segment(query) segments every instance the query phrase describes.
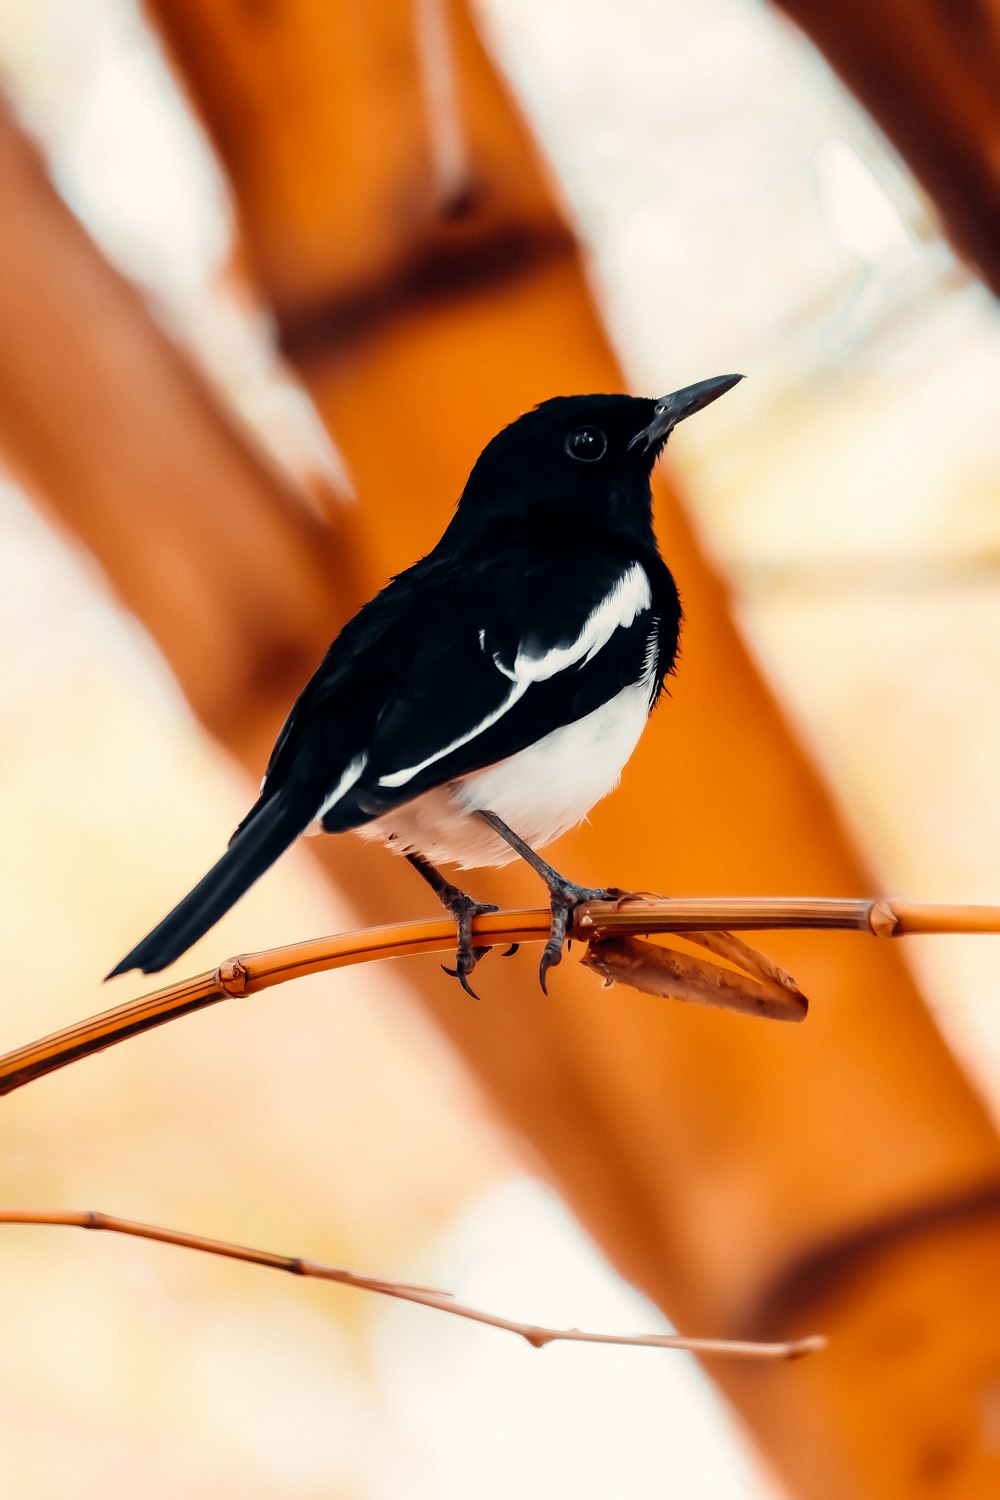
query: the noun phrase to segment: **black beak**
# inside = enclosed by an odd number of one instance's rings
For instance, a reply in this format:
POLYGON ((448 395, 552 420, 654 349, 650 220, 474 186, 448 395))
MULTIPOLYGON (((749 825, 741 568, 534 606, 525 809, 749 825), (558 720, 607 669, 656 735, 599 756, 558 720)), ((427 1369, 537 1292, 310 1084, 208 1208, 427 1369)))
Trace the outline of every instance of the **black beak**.
POLYGON ((675 426, 682 420, 700 410, 734 387, 744 377, 740 374, 729 374, 724 376, 711 378, 684 388, 665 396, 655 403, 653 421, 632 439, 629 445, 630 450, 642 442, 644 453, 653 448, 659 449, 675 426))

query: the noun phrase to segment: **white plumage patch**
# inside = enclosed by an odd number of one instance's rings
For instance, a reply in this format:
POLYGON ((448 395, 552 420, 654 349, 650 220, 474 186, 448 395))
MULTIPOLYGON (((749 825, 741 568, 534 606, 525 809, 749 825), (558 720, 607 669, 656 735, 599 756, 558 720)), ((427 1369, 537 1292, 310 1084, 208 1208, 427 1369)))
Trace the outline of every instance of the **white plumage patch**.
MULTIPOLYGON (((629 627, 643 610, 650 607, 651 589, 646 572, 637 561, 631 565, 604 599, 591 611, 575 641, 564 647, 556 647, 537 655, 519 648, 512 667, 508 669, 495 654, 493 660, 497 670, 511 681, 511 688, 500 704, 471 729, 420 762, 380 778, 379 785, 394 788, 401 787, 429 766, 470 742, 500 720, 534 683, 544 681, 571 667, 588 662, 606 645, 617 629, 629 627)), ((485 646, 485 633, 480 630, 480 645, 485 646)), ((505 816, 496 808, 492 808, 501 817, 505 816)))

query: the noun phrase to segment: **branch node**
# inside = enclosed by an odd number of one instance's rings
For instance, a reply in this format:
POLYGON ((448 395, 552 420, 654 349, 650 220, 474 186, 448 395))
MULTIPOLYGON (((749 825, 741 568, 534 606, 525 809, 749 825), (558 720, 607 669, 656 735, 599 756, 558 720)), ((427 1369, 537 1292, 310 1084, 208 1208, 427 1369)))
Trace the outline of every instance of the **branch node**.
POLYGON ((216 970, 215 979, 218 988, 231 997, 238 997, 246 993, 247 982, 249 977, 249 971, 240 958, 225 959, 216 970))
POLYGON ((868 922, 872 932, 878 937, 891 937, 895 934, 899 924, 898 919, 890 903, 883 899, 872 903, 868 915, 868 922))

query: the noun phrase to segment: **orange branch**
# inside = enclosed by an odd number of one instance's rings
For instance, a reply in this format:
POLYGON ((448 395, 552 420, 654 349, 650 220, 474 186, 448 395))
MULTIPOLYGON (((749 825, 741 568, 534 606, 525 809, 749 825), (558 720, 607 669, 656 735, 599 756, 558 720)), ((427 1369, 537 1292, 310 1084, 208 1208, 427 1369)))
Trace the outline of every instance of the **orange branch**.
MULTIPOLYGON (((669 898, 639 896, 615 902, 585 902, 574 915, 574 936, 589 944, 586 962, 601 975, 647 992, 785 1020, 802 1020, 807 1003, 792 981, 764 956, 728 934, 732 930, 822 929, 858 931, 881 937, 936 933, 1000 933, 1000 907, 895 902, 885 900, 759 897, 669 898), (680 934, 744 969, 749 982, 724 970, 645 945, 626 946, 618 940, 639 934, 680 934), (762 1002, 761 982, 769 987, 762 1002)), ((296 978, 378 959, 410 956, 452 949, 456 937, 451 919, 388 925, 320 938, 222 961, 218 968, 152 992, 0 1056, 0 1094, 9 1093, 45 1075, 159 1025, 230 998, 247 996, 296 978)), ((543 941, 549 933, 550 914, 541 908, 477 916, 473 931, 483 946, 543 941)))
POLYGON ((779 1342, 744 1341, 661 1334, 618 1334, 554 1328, 515 1321, 455 1301, 450 1293, 432 1288, 380 1279, 314 1260, 252 1248, 96 1212, 0 1210, 0 1224, 53 1225, 108 1231, 255 1264, 295 1275, 338 1283, 433 1309, 520 1336, 537 1349, 555 1341, 621 1345, 691 1351, 702 1357, 722 1357, 763 1361, 787 1360, 824 1349, 826 1340, 818 1336, 779 1342))

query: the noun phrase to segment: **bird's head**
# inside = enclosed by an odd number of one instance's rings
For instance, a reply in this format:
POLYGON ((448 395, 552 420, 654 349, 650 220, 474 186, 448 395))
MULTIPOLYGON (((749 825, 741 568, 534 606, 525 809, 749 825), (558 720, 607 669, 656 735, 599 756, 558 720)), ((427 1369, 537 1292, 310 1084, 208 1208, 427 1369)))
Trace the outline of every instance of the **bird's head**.
POLYGON ((699 382, 658 399, 613 394, 558 397, 547 400, 500 431, 484 448, 468 479, 451 529, 510 523, 549 528, 597 523, 626 531, 648 530, 650 515, 650 476, 654 465, 675 426, 731 389, 743 376, 732 374, 699 382))

